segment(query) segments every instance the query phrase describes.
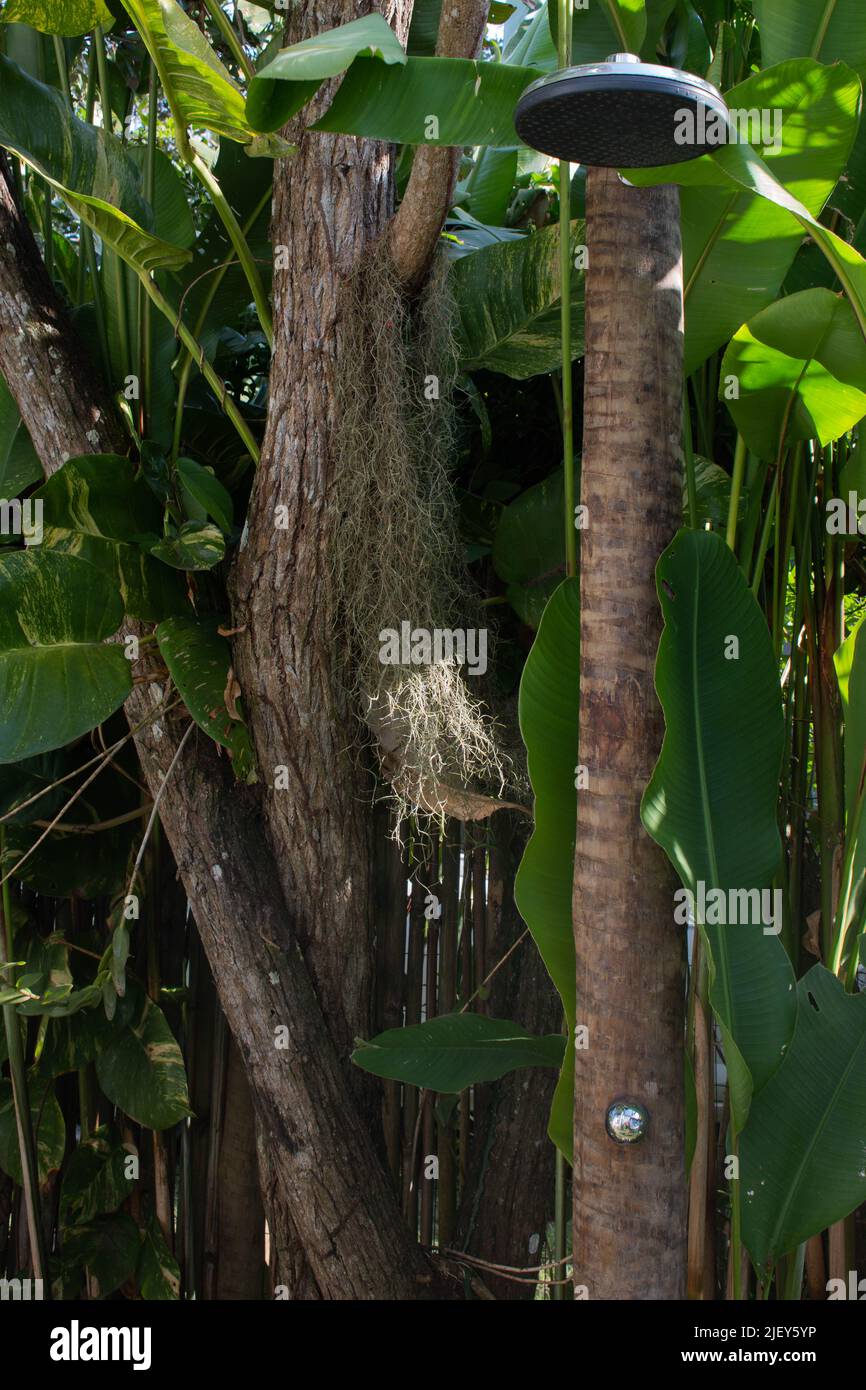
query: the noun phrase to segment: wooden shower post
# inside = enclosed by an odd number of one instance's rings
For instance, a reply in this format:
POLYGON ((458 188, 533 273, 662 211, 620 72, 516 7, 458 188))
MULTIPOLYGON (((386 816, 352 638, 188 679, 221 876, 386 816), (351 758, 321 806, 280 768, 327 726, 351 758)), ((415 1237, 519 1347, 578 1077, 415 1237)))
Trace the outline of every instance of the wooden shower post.
POLYGON ((586 341, 581 502, 588 510, 581 537, 580 763, 588 769, 588 787, 578 793, 573 915, 576 948, 577 1022, 588 1030, 587 1046, 576 1048, 573 1239, 575 1285, 593 1299, 677 1299, 685 1295, 686 1235, 683 1068, 684 1026, 684 948, 681 929, 673 924, 673 879, 664 854, 649 838, 640 821, 640 798, 660 752, 664 725, 652 679, 661 623, 654 576, 656 561, 682 521, 681 427, 683 310, 678 188, 668 185, 642 189, 627 187, 612 168, 590 168, 587 177, 586 341), (645 1135, 637 1142, 619 1142, 608 1134, 606 1119, 611 1103, 626 1098, 648 1112, 645 1135))

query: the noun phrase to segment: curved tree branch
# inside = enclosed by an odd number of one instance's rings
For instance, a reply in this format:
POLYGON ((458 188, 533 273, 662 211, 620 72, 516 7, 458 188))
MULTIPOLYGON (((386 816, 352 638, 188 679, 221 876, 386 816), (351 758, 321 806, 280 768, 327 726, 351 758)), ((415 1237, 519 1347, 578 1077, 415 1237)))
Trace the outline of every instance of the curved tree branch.
MULTIPOLYGON (((460 148, 423 146, 416 149, 412 169, 403 199, 390 227, 388 236, 390 255, 400 280, 410 292, 422 281, 429 267, 450 206, 460 162, 460 148)), ((489 0, 443 0, 436 49, 437 56, 456 58, 475 58, 479 52, 489 7, 489 0)))

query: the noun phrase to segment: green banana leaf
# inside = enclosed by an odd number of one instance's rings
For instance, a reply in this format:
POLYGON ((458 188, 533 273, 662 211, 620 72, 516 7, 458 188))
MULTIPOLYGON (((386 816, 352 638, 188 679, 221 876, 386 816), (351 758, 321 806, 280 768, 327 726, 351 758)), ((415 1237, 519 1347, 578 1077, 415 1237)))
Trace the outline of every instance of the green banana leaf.
POLYGON ((518 910, 527 925, 564 1006, 567 1042, 549 1121, 550 1138, 570 1162, 573 1142, 575 990, 575 953, 572 920, 572 900, 577 802, 575 769, 578 757, 579 665, 579 580, 571 578, 564 580, 548 602, 522 675, 519 698, 519 717, 534 797, 534 828, 515 878, 514 895, 518 910))
POLYGON ((386 65, 377 59, 358 57, 350 67, 327 113, 312 126, 311 130, 342 133, 401 144, 443 146, 480 145, 510 147, 521 145, 513 123, 514 108, 524 88, 542 74, 530 68, 470 59, 409 58, 405 65, 386 65))
POLYGON ((85 123, 72 114, 60 93, 29 76, 0 54, 0 143, 42 176, 91 230, 138 271, 180 268, 189 258, 189 251, 166 242, 146 231, 151 214, 140 192, 140 175, 119 141, 108 132, 85 123))
POLYGON ((157 69, 164 90, 172 107, 187 125, 205 128, 243 144, 250 142, 256 134, 247 121, 243 94, 198 26, 175 0, 123 0, 124 6, 134 23, 157 69))
POLYGON ((720 374, 720 399, 725 399, 738 430, 754 453, 774 461, 782 448, 800 440, 817 439, 822 447, 844 434, 866 415, 866 344, 850 304, 825 288, 815 288, 787 296, 761 311, 735 334, 724 356, 720 374), (729 400, 727 382, 733 377, 737 382, 738 396, 729 400))
MULTIPOLYGON (((659 759, 643 797, 641 813, 646 831, 662 846, 695 904, 701 890, 769 890, 782 853, 775 811, 783 743, 783 722, 778 675, 766 622, 731 551, 715 532, 682 529, 658 561, 657 586, 665 622, 656 665, 656 686, 665 716, 666 731, 659 759)), ((753 1091, 765 1084, 779 1064, 794 1025, 794 973, 778 934, 768 934, 750 911, 751 923, 722 925, 700 922, 709 953, 710 1000, 722 1032, 729 1078, 733 1127, 738 1133, 744 1125, 753 1091)))
POLYGON ((762 59, 765 67, 795 56, 809 56, 826 64, 840 58, 866 75, 866 28, 861 0, 778 0, 753 0, 752 8, 760 30, 762 59))
POLYGON ((406 64, 406 57, 393 31, 381 14, 375 12, 281 50, 252 79, 247 97, 246 114, 251 127, 264 132, 276 131, 311 99, 323 81, 344 72, 360 55, 378 58, 388 64, 406 64))
POLYGON ((771 142, 759 146, 766 165, 749 144, 728 144, 693 161, 657 169, 624 171, 629 181, 639 186, 671 182, 681 184, 686 329, 685 370, 689 375, 745 322, 775 299, 802 242, 802 225, 815 236, 816 218, 830 196, 849 157, 857 129, 861 92, 858 76, 841 62, 829 68, 806 58, 787 61, 752 76, 725 94, 729 106, 736 111, 781 112, 781 125, 766 130, 771 142))
POLYGON ((818 963, 798 982, 796 1026, 785 1059, 767 1085, 755 1095, 740 1146, 740 1181, 744 1240, 757 1266, 764 1267, 850 1213, 866 1199, 866 995, 847 995, 838 979, 818 963))
POLYGON ((562 1035, 534 1036, 513 1023, 467 1012, 439 1016, 419 1024, 385 1031, 369 1041, 358 1041, 351 1060, 364 1070, 380 1077, 402 1081, 440 1093, 457 1093, 472 1085, 496 1080, 510 1071, 529 1066, 561 1066, 564 1042, 562 1035))

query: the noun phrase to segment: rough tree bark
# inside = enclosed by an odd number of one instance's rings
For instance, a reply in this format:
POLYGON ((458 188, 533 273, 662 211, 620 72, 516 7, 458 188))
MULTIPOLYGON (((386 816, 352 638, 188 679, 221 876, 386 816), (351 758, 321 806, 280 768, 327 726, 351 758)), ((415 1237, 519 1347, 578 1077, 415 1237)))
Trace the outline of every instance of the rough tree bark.
POLYGON ((126 450, 127 446, 119 421, 106 396, 105 387, 73 331, 71 322, 47 275, 40 252, 27 223, 17 209, 6 155, 0 152, 0 370, 29 430, 34 447, 47 474, 59 468, 68 457, 100 451, 126 450), (63 428, 57 429, 57 419, 63 419, 63 428))
POLYGON ((625 187, 614 171, 590 169, 587 184, 587 274, 584 427, 581 500, 589 512, 581 550, 580 762, 588 768, 588 789, 579 793, 573 906, 577 964, 577 1022, 589 1028, 588 1048, 576 1050, 573 1244, 575 1283, 587 1286, 590 1298, 669 1299, 683 1297, 685 1275, 685 1187, 683 1167, 683 941, 673 921, 672 878, 664 856, 643 830, 639 817, 640 798, 662 745, 663 721, 652 681, 661 622, 654 581, 655 561, 676 530, 681 513, 682 268, 677 189, 671 185, 642 191, 625 187), (649 1134, 638 1144, 617 1145, 605 1131, 608 1104, 624 1096, 641 1101, 650 1112, 649 1134))

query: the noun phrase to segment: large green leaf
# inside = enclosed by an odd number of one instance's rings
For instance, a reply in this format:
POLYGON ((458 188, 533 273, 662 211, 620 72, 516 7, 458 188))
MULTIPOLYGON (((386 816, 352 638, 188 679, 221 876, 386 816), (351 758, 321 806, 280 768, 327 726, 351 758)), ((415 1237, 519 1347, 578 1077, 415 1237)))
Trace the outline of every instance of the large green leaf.
MULTIPOLYGON (((196 238, 196 228, 188 189, 174 164, 164 151, 157 148, 154 152, 154 174, 152 204, 153 231, 164 240, 185 250, 192 248, 196 238)), ((147 147, 143 145, 126 146, 129 157, 143 176, 147 158, 147 147)))
POLYGON ((42 477, 42 467, 25 426, 21 420, 17 405, 1 375, 0 378, 0 497, 10 500, 16 497, 35 481, 42 477))
POLYGON ((727 401, 731 415, 751 450, 765 458, 775 460, 782 445, 815 438, 824 446, 852 428, 866 413, 866 345, 849 302, 826 289, 815 288, 785 297, 760 312, 737 332, 726 351, 721 370, 720 398, 726 398, 728 377, 737 378, 739 397, 727 401))
MULTIPOLYGON (((66 1143, 66 1134, 64 1118, 51 1081, 30 1074, 26 1080, 33 1127, 36 1140, 39 1184, 44 1184, 50 1175, 59 1169, 63 1161, 66 1143)), ((3 1079, 0 1083, 0 1168, 18 1184, 22 1183, 22 1170, 12 1085, 3 1079)))
POLYGON ((564 581, 549 600, 522 675, 519 698, 520 730, 527 752, 529 774, 534 796, 534 828, 515 878, 514 895, 519 912, 528 927, 562 1001, 567 1027, 567 1042, 549 1122, 550 1137, 564 1155, 571 1160, 573 1136, 575 993, 575 955, 572 922, 572 905, 577 797, 575 772, 578 759, 579 666, 579 580, 571 578, 564 581))
MULTIPOLYGON (((641 814, 647 831, 664 849, 696 904, 703 891, 769 890, 782 853, 775 811, 783 741, 783 723, 778 676, 766 622, 735 558, 723 540, 714 532, 681 530, 659 560, 656 582, 665 622, 656 665, 656 684, 667 727, 658 763, 643 798, 641 814)), ((742 1130, 753 1090, 763 1086, 778 1065, 794 1025, 794 974, 779 936, 764 932, 764 920, 743 923, 700 923, 709 948, 710 1000, 724 1036, 734 1129, 742 1130)))
POLYGON ((136 478, 134 465, 127 459, 111 455, 90 455, 68 460, 34 495, 43 502, 44 545, 50 549, 80 556, 105 573, 120 591, 126 614, 147 621, 155 621, 188 608, 184 584, 178 574, 147 554, 136 540, 162 529, 162 510, 143 478, 136 478))
MULTIPOLYGON (((544 0, 539 8, 530 15, 509 41, 504 50, 504 58, 510 64, 532 67, 544 72, 551 72, 558 67, 558 57, 548 18, 549 0, 544 0)), ((553 0, 553 5, 557 4, 559 0, 553 0)))
POLYGON ((463 207, 482 224, 496 226, 504 223, 511 198, 518 165, 518 149, 481 147, 478 151, 471 170, 466 178, 458 187, 457 191, 463 207))
POLYGON ((217 56, 203 32, 175 0, 122 0, 158 70, 163 87, 173 107, 187 125, 207 129, 242 143, 249 143, 254 134, 246 118, 243 94, 217 56))
POLYGON ((314 130, 337 132, 403 144, 442 146, 484 145, 513 147, 521 144, 513 125, 514 106, 525 87, 541 74, 536 69, 467 59, 409 58, 404 66, 385 64, 374 58, 357 58, 348 71, 327 113, 310 128, 314 130))
POLYGON ((231 496, 216 477, 213 471, 188 458, 179 458, 176 465, 178 478, 187 504, 192 509, 190 514, 199 519, 209 515, 226 535, 231 531, 233 523, 233 505, 231 496))
POLYGON ((134 1149, 125 1146, 113 1125, 106 1124, 98 1127, 74 1149, 65 1168, 60 1197, 60 1214, 63 1225, 71 1225, 89 1221, 97 1216, 116 1211, 131 1194, 134 1185, 126 1175, 127 1160, 134 1149))
POLYGON ((257 131, 274 132, 312 98, 323 80, 339 75, 360 55, 376 57, 388 64, 405 64, 406 56, 393 31, 381 14, 375 12, 280 50, 270 62, 259 71, 250 84, 246 109, 247 119, 257 131))
POLYGON ((105 645, 105 639, 118 631, 124 615, 119 592, 99 570, 79 557, 31 550, 0 556, 0 762, 10 762, 61 746, 104 721, 123 701, 131 690, 130 666, 119 644, 105 645))
POLYGON ((106 1096, 131 1118, 151 1129, 160 1130, 171 1127, 190 1113, 186 1079, 181 1051, 161 1010, 142 992, 136 1013, 129 1025, 106 1048, 97 1058, 96 1069, 98 1080, 106 1096))
POLYGON ((35 80, 0 54, 0 142, 48 181, 78 217, 121 257, 139 270, 179 267, 189 259, 189 252, 165 242, 145 230, 150 214, 141 195, 139 173, 120 142, 107 131, 93 127, 74 116, 60 92, 35 80))
POLYGON ((563 517, 564 495, 564 472, 561 467, 541 482, 523 492, 501 511, 493 540, 492 559, 497 575, 507 584, 506 595, 523 622, 537 628, 549 599, 565 575, 565 541, 563 517))
POLYGON ((749 145, 729 145, 721 148, 714 156, 716 163, 731 177, 743 186, 751 189, 767 200, 790 212, 811 237, 831 265, 847 296, 862 333, 866 338, 866 262, 856 249, 818 221, 809 208, 775 180, 773 173, 749 145))
POLYGON ((7 0, 0 13, 0 23, 24 23, 45 34, 73 37, 88 33, 98 25, 109 27, 113 24, 113 16, 103 0, 7 0))
POLYGON ((527 1066, 561 1066, 564 1040, 561 1035, 538 1036, 527 1033, 516 1024, 466 1012, 440 1016, 419 1024, 389 1030, 370 1040, 357 1043, 351 1059, 361 1068, 377 1076, 406 1082, 441 1093, 457 1093, 471 1085, 496 1080, 508 1072, 527 1066))
POLYGON ((180 1298, 180 1271, 176 1260, 169 1250, 155 1214, 151 1214, 148 1224, 141 1233, 142 1242, 137 1267, 137 1277, 143 1299, 150 1301, 174 1301, 180 1298))
MULTIPOLYGON (((592 0, 588 5, 573 9, 572 24, 572 61, 576 64, 602 61, 614 52, 639 53, 646 37, 647 19, 644 0, 592 0)), ((558 0, 550 0, 548 7, 548 18, 554 45, 558 42, 558 27, 559 7, 558 0)))
POLYGON ((172 568, 187 571, 201 571, 211 569, 223 559, 225 552, 225 541, 220 529, 208 521, 184 521, 178 528, 170 527, 162 539, 150 545, 150 554, 172 568))
POLYGON ((225 694, 231 663, 231 650, 228 642, 219 632, 216 618, 169 618, 159 625, 156 634, 161 654, 192 718, 214 740, 230 750, 237 775, 241 780, 252 776, 254 763, 248 730, 242 718, 233 719, 227 710, 225 694))
POLYGON ((857 128, 861 91, 858 76, 842 63, 827 68, 806 58, 788 61, 752 76, 725 95, 730 107, 738 111, 782 112, 778 143, 758 144, 759 155, 747 144, 728 144, 699 159, 661 169, 625 171, 630 181, 641 185, 672 182, 681 184, 686 329, 685 366, 689 374, 745 322, 775 299, 802 241, 802 213, 811 220, 821 211, 848 159, 857 128))
POLYGON ((847 995, 838 979, 818 963, 798 982, 796 1025, 787 1057, 766 1086, 755 1095, 740 1149, 740 1180, 743 1197, 743 1229, 745 1241, 756 1264, 763 1267, 849 1214, 866 1199, 866 995, 847 995))
MULTIPOLYGON (((461 257, 451 267, 450 278, 458 313, 458 334, 462 363, 466 370, 488 369, 520 380, 557 369, 561 364, 560 311, 559 227, 553 226, 520 239, 498 243, 461 257)), ((574 270, 571 285, 572 354, 575 359, 583 353, 584 274, 574 270)), ((581 245, 584 234, 584 223, 572 223, 572 246, 581 245)))
POLYGON ((840 58, 866 75, 866 31, 862 0, 753 0, 753 10, 759 26, 763 64, 768 66, 794 56, 806 56, 828 63, 840 58))
POLYGON ((95 1218, 89 1222, 71 1227, 63 1232, 62 1255, 64 1265, 86 1269, 96 1280, 103 1296, 111 1294, 135 1272, 140 1250, 140 1237, 138 1228, 132 1218, 123 1211, 95 1218))

